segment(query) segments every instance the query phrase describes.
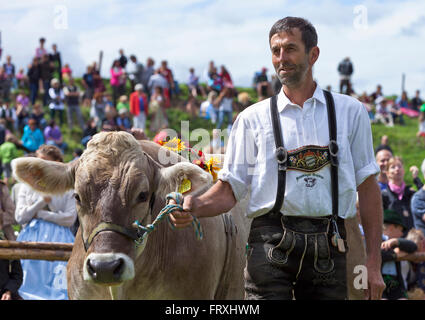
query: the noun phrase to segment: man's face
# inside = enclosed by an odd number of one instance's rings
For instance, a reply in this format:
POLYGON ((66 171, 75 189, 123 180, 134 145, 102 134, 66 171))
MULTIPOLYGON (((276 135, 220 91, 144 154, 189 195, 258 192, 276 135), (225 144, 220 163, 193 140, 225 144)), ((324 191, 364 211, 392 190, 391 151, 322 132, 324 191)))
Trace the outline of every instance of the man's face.
POLYGON ((293 28, 291 33, 285 32, 274 34, 270 40, 270 46, 272 53, 272 62, 276 71, 277 76, 282 84, 288 87, 296 87, 300 85, 306 77, 307 73, 318 57, 318 48, 316 47, 314 56, 312 53, 313 48, 308 55, 305 51, 305 46, 302 40, 302 36, 301 31, 297 28, 293 28))
POLYGON ((380 168, 381 172, 385 172, 388 162, 392 155, 388 150, 382 150, 378 152, 376 156, 376 161, 380 168))

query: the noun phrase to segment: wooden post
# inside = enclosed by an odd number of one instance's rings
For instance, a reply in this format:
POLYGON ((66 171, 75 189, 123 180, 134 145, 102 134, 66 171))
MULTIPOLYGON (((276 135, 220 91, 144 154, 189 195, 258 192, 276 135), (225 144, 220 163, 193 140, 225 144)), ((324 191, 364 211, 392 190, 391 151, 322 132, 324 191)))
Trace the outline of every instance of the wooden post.
POLYGON ((55 261, 56 260, 67 261, 70 257, 73 247, 73 243, 37 242, 24 242, 14 241, 0 240, 0 259, 13 260, 26 259, 55 261))

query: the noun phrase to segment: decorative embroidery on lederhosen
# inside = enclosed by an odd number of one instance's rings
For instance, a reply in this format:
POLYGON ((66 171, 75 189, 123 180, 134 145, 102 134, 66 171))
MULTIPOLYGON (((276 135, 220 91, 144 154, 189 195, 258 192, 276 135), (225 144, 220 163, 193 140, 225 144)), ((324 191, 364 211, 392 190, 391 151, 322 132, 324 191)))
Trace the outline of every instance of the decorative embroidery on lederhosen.
POLYGON ((330 155, 328 146, 322 146, 308 145, 292 150, 288 151, 288 163, 287 170, 294 170, 306 172, 315 172, 319 170, 325 166, 330 163, 330 155))

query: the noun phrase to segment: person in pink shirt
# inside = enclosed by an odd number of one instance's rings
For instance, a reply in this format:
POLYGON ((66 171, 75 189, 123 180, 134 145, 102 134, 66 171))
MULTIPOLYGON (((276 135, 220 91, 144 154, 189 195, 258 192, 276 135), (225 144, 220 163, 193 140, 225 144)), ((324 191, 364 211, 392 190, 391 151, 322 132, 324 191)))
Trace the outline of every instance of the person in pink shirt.
POLYGON ((125 71, 121 66, 119 60, 114 60, 113 64, 110 70, 110 84, 112 88, 113 94, 113 105, 115 106, 119 96, 125 94, 126 75, 125 71))
POLYGON ((42 57, 47 54, 47 50, 44 48, 45 40, 46 42, 45 38, 40 38, 39 40, 40 46, 41 47, 37 48, 36 49, 35 57, 39 58, 41 60, 42 57))

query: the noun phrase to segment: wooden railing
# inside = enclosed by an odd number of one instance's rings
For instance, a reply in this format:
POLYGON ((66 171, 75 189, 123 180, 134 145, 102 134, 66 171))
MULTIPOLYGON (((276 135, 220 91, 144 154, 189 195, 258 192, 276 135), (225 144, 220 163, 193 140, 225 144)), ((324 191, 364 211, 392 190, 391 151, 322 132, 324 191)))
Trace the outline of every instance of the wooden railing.
POLYGON ((73 246, 73 243, 41 242, 24 242, 14 241, 0 240, 0 259, 13 260, 25 259, 42 260, 55 261, 59 260, 61 261, 65 261, 69 260, 73 246))

